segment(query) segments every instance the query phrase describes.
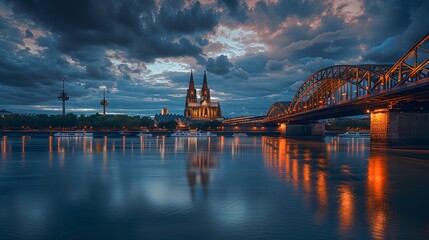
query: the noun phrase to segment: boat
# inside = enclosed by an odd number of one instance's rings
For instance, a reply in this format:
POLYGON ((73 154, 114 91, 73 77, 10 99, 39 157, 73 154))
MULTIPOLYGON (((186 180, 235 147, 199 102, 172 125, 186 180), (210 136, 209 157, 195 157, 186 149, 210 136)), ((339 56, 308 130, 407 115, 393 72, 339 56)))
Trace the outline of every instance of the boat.
POLYGON ((368 138, 370 137, 370 133, 359 132, 353 131, 349 131, 351 132, 341 133, 343 134, 338 134, 339 137, 346 138, 368 138))
POLYGON ((132 134, 129 132, 119 131, 118 134, 122 136, 128 136, 132 134))
POLYGON ((236 137, 247 137, 249 136, 245 133, 235 133, 231 136, 236 137))
POLYGON ((147 133, 145 133, 141 132, 137 134, 137 136, 142 137, 150 137, 153 135, 150 133, 145 132, 147 133))
POLYGON ((171 133, 171 137, 215 137, 218 135, 210 132, 192 131, 184 131, 178 130, 172 134, 171 133))
POLYGON ((93 137, 93 133, 87 133, 86 131, 82 130, 81 131, 77 130, 79 131, 68 131, 58 132, 54 134, 54 137, 93 137))

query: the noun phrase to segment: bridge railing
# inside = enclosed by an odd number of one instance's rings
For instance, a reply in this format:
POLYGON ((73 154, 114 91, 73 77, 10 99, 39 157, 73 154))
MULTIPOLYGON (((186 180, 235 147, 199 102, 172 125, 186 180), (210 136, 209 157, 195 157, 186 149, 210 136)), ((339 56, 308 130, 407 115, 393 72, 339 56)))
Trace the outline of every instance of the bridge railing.
POLYGON ((371 94, 376 94, 389 89, 395 88, 424 79, 429 78, 429 40, 429 33, 418 42, 402 57, 393 65, 340 65, 328 67, 320 70, 310 76, 298 90, 290 104, 286 108, 273 104, 272 108, 269 110, 265 121, 281 118, 290 114, 294 114, 352 101, 371 94))

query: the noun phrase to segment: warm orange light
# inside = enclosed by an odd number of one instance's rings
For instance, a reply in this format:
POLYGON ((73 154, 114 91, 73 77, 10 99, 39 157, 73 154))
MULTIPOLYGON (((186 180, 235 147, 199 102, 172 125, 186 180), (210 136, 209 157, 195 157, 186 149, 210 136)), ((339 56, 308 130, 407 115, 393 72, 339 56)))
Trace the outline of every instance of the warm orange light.
POLYGON ((49 138, 49 153, 52 153, 53 151, 53 142, 52 144, 53 137, 51 136, 49 136, 48 140, 49 138))
POLYGON ((343 233, 347 232, 353 224, 354 212, 354 196, 352 192, 351 187, 348 185, 343 185, 339 187, 339 205, 338 214, 340 222, 340 231, 343 233))
POLYGON ((366 113, 370 113, 370 110, 368 109, 367 108, 366 113))
POLYGON ((26 152, 25 151, 25 136, 22 136, 21 141, 22 139, 22 153, 26 152))
POLYGON ((310 192, 311 188, 311 174, 310 165, 308 164, 304 164, 303 169, 303 181, 304 189, 306 192, 310 192))
POLYGON ((387 214, 386 213, 386 205, 385 193, 387 186, 387 171, 386 162, 383 158, 379 158, 371 157, 368 162, 367 185, 367 200, 368 218, 368 222, 370 223, 372 235, 374 239, 385 239, 385 231, 387 214))

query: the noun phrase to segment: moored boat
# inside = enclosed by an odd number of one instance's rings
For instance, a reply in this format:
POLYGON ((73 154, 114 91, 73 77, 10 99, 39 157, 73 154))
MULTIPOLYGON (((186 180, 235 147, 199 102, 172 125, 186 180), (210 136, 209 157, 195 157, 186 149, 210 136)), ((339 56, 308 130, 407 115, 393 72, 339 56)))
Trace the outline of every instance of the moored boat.
POLYGON ((370 137, 370 133, 359 132, 353 131, 349 131, 351 132, 341 133, 343 134, 338 134, 339 137, 346 138, 368 138, 370 137))
POLYGON ((89 133, 85 131, 81 130, 83 131, 68 131, 58 132, 53 135, 53 136, 58 137, 93 137, 93 133, 89 133))
POLYGON ((128 136, 132 134, 130 132, 120 131, 117 133, 122 136, 128 136))
POLYGON ((150 137, 153 135, 150 133, 145 132, 147 133, 145 133, 141 132, 137 134, 137 136, 142 137, 150 137))
POLYGON ((178 130, 172 134, 171 133, 171 137, 215 137, 218 135, 210 132, 192 131, 184 131, 178 130))
POLYGON ((236 137, 247 137, 249 136, 245 133, 235 133, 231 136, 236 137))

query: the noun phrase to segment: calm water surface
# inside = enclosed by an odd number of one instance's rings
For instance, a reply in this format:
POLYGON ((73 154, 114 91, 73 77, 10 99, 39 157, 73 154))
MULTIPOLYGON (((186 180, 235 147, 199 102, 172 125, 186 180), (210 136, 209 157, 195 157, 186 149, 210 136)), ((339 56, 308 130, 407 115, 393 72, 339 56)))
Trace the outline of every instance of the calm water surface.
POLYGON ((0 180, 0 239, 258 239, 429 239, 429 166, 428 151, 392 151, 388 152, 370 151, 369 140, 328 138, 320 141, 308 141, 266 137, 220 137, 208 139, 160 137, 143 138, 133 137, 96 137, 92 139, 70 139, 28 136, 2 136, 1 141, 0 180))

